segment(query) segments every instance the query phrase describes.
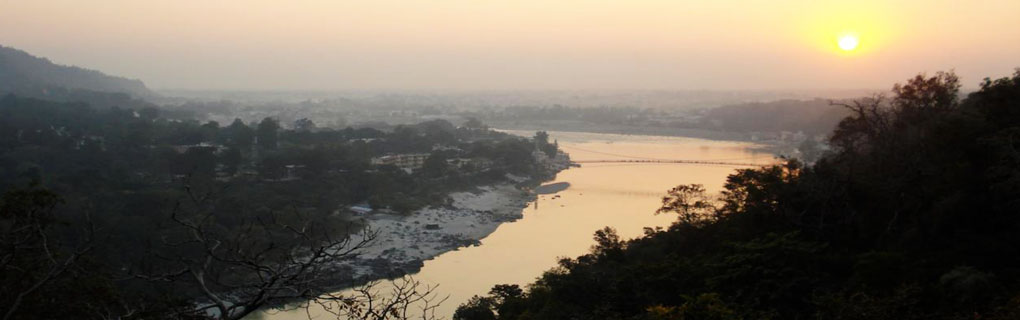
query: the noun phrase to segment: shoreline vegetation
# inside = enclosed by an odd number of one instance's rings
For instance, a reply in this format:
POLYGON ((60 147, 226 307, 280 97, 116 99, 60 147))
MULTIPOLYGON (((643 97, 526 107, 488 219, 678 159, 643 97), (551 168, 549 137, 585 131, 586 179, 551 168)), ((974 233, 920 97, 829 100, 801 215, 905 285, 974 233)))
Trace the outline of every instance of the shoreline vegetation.
MULTIPOLYGON (((160 108, 130 109, 96 107, 86 103, 68 103, 5 95, 0 102, 0 187, 7 191, 1 202, 4 232, 15 242, 11 273, 3 274, 7 295, 53 296, 78 292, 109 292, 85 308, 110 308, 95 312, 145 312, 203 318, 216 311, 224 318, 239 318, 261 308, 303 299, 317 299, 344 282, 337 275, 351 273, 350 279, 387 278, 421 268, 421 261, 461 246, 475 244, 502 221, 518 219, 529 196, 516 188, 531 189, 570 165, 570 160, 543 131, 528 138, 496 132, 475 121, 457 126, 445 120, 433 120, 383 131, 367 128, 322 128, 305 118, 288 125, 273 118, 247 123, 238 119, 227 125, 166 117, 160 108), (369 235, 358 234, 366 225, 383 231, 369 235), (509 207, 486 207, 484 203, 500 203, 509 207), (374 239, 389 246, 374 248, 374 239), (67 254, 69 261, 56 262, 67 254)), ((16 305, 10 310, 42 310, 36 305, 16 305)))
POLYGON ((644 236, 627 240, 608 227, 594 233, 595 244, 587 254, 564 259, 529 285, 495 284, 487 294, 480 292, 456 310, 453 320, 566 319, 635 319, 652 320, 713 319, 1020 319, 1020 286, 1017 267, 1020 185, 1020 139, 1020 73, 1018 69, 1012 77, 983 80, 980 90, 961 97, 959 79, 952 71, 918 75, 894 86, 891 95, 849 102, 844 106, 852 112, 831 133, 832 150, 810 165, 791 158, 783 164, 739 170, 727 178, 723 191, 714 196, 699 184, 682 184, 668 191, 657 213, 675 215, 676 221, 667 228, 646 229, 644 236))
POLYGON ((489 125, 500 130, 531 131, 554 131, 588 133, 595 133, 650 136, 683 137, 722 141, 752 141, 747 134, 740 132, 692 128, 679 128, 625 125, 593 124, 580 121, 540 121, 527 123, 513 122, 494 122, 489 125))
MULTIPOLYGON (((819 144, 813 144, 809 147, 805 147, 804 141, 815 141, 813 137, 805 137, 797 139, 787 140, 782 140, 783 132, 771 133, 777 137, 765 139, 757 137, 754 133, 737 131, 728 131, 712 129, 659 127, 649 126, 594 124, 578 121, 552 121, 536 124, 530 124, 511 122, 496 122, 492 127, 500 131, 556 131, 563 132, 613 134, 637 136, 654 136, 702 139, 716 141, 746 142, 755 144, 755 150, 781 156, 805 157, 801 149, 818 148, 819 144)), ((817 149, 809 152, 819 152, 817 149)), ((807 158, 817 157, 812 155, 807 158)), ((795 135, 791 133, 786 136, 795 135)))

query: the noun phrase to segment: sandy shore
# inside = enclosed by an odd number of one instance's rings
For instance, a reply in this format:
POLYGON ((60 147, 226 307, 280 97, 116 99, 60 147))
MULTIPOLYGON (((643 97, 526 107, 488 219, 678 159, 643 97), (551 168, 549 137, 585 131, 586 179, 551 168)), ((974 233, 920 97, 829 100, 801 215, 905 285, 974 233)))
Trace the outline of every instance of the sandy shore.
POLYGON ((518 189, 513 185, 509 183, 483 187, 477 193, 463 192, 451 194, 452 206, 443 208, 431 207, 419 210, 408 216, 380 213, 368 214, 361 217, 372 231, 378 232, 378 237, 371 246, 361 251, 357 258, 344 263, 342 267, 350 272, 354 279, 365 280, 392 277, 415 272, 421 268, 423 261, 431 259, 445 252, 457 249, 464 246, 475 245, 482 239, 496 230, 501 223, 520 219, 523 215, 522 209, 534 198, 534 194, 518 189))

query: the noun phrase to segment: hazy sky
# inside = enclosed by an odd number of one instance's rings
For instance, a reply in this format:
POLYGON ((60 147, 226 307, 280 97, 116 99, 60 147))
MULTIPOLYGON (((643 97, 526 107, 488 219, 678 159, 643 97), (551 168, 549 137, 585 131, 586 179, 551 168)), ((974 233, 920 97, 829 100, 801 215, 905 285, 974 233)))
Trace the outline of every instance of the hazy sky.
POLYGON ((885 88, 916 73, 954 68, 972 88, 983 76, 1003 77, 1020 65, 1020 9, 1019 0, 947 1, 718 1, 642 0, 613 1, 531 0, 486 1, 482 0, 246 1, 35 0, 0 0, 0 42, 64 64, 73 64, 145 81, 150 87, 186 89, 382 89, 386 90, 419 89, 740 89, 885 88), (850 53, 841 52, 836 45, 838 35, 848 32, 858 34, 861 47, 850 53))

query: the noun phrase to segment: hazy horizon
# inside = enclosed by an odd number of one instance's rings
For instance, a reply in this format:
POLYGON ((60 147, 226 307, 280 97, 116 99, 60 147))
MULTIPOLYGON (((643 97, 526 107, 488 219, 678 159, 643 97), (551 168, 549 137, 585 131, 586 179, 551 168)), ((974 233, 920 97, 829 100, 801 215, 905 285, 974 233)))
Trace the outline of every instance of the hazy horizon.
POLYGON ((856 2, 814 2, 804 5, 793 1, 700 3, 671 1, 585 2, 374 1, 369 3, 318 1, 275 3, 271 1, 149 1, 104 0, 85 2, 72 1, 0 2, 0 43, 67 65, 75 65, 140 80, 156 90, 319 91, 405 91, 686 90, 882 90, 917 73, 955 69, 968 89, 975 87, 984 77, 1004 77, 1020 64, 1020 30, 1011 26, 1020 7, 1018 1, 989 1, 964 5, 946 1, 856 2), (849 31, 860 36, 860 47, 845 53, 835 46, 838 35, 849 31))

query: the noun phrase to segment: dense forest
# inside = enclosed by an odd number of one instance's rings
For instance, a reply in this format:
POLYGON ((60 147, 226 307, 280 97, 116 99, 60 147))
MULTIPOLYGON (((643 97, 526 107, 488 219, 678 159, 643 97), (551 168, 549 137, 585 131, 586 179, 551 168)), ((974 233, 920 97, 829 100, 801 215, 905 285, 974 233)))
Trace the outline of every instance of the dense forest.
POLYGON ((793 160, 777 166, 740 170, 728 177, 723 193, 709 196, 701 185, 681 185, 668 192, 658 213, 678 215, 677 221, 666 229, 648 229, 643 237, 624 242, 609 228, 595 232, 596 244, 588 255, 564 259, 529 286, 496 285, 488 295, 475 297, 458 309, 454 319, 1015 319, 1020 316, 1020 111, 1020 69, 1010 78, 983 81, 980 89, 959 100, 959 79, 953 74, 920 75, 894 87, 892 96, 860 100, 845 105, 850 115, 839 122, 829 140, 834 149, 810 167, 793 160))
POLYGON ((475 121, 459 127, 443 120, 396 127, 392 130, 319 128, 307 118, 283 125, 271 117, 248 125, 239 119, 223 127, 219 123, 169 119, 161 116, 162 108, 97 108, 81 102, 58 102, 8 95, 0 97, 0 208, 0 298, 4 319, 58 318, 72 314, 88 317, 154 318, 201 317, 238 318, 263 306, 310 298, 350 282, 349 270, 337 269, 336 262, 352 257, 375 237, 344 209, 356 204, 405 215, 425 206, 447 206, 450 191, 471 191, 477 186, 507 182, 510 175, 523 185, 535 184, 553 173, 535 161, 535 148, 557 151, 546 139, 533 140, 493 131, 475 121), (410 154, 425 158, 417 167, 373 161, 379 157, 410 154))

